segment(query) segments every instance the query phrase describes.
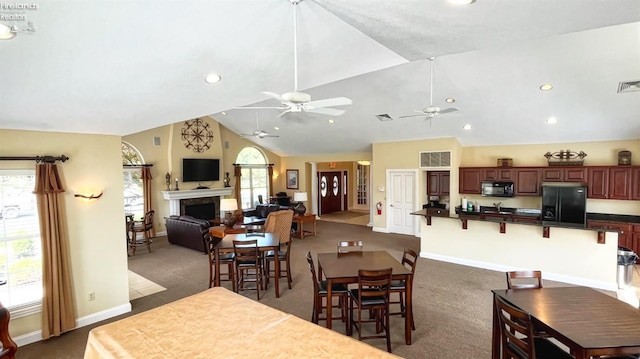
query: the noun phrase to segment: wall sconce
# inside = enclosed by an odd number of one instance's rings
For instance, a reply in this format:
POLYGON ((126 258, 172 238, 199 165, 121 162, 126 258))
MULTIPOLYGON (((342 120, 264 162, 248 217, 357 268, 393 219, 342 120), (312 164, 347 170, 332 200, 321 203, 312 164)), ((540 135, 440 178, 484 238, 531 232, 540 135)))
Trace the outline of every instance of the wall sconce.
POLYGON ((98 195, 94 195, 93 193, 89 195, 81 194, 74 194, 74 197, 82 199, 87 202, 90 202, 96 200, 102 196, 103 195, 103 191, 101 191, 98 195))
POLYGON ((278 173, 274 171, 272 177, 275 181, 277 179, 279 175, 278 173))

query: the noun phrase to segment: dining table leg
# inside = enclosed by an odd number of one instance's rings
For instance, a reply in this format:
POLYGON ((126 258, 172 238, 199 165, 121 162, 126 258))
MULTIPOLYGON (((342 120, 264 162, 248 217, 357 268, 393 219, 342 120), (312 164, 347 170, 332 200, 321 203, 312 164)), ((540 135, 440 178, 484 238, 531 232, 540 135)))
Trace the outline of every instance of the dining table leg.
POLYGON ((280 266, 280 261, 278 255, 278 253, 279 247, 274 248, 275 276, 274 274, 275 280, 275 290, 276 298, 279 298, 279 286, 280 266))
POLYGON ((412 310, 413 312, 412 305, 412 285, 413 277, 412 275, 408 275, 405 281, 406 283, 405 288, 406 286, 405 301, 406 308, 405 319, 405 341, 406 345, 412 345, 412 340, 411 336, 412 334, 412 327, 413 323, 412 322, 413 317, 412 310))
POLYGON ((332 329, 332 280, 329 278, 327 278, 327 290, 326 309, 327 313, 326 314, 326 326, 328 329, 332 329))
POLYGON ((492 350, 491 359, 500 359, 500 351, 501 347, 499 322, 498 317, 497 308, 495 302, 495 293, 494 295, 493 306, 492 335, 492 350))

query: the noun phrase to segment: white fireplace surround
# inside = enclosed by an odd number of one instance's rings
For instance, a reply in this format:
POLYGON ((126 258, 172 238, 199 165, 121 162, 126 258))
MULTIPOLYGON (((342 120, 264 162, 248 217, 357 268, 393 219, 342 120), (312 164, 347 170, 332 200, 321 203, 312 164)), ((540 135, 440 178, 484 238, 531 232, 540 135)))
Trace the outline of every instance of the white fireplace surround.
POLYGON ((165 200, 169 200, 169 207, 170 215, 180 215, 180 199, 186 199, 199 198, 214 197, 218 196, 222 198, 231 195, 232 191, 232 187, 227 187, 223 188, 201 189, 186 190, 170 191, 162 191, 163 197, 165 200))

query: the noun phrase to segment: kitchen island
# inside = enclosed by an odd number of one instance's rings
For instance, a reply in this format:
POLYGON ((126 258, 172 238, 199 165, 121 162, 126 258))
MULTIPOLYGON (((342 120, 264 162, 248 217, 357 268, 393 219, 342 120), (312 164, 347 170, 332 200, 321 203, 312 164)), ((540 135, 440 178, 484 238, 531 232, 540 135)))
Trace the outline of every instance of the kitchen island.
POLYGON ((574 228, 562 226, 543 226, 539 218, 539 213, 497 214, 493 216, 476 212, 451 213, 448 217, 434 216, 427 216, 427 211, 423 210, 412 214, 426 217, 420 222, 421 244, 421 257, 498 271, 506 271, 520 269, 530 269, 541 270, 545 279, 609 290, 616 290, 618 232, 613 231, 597 230, 585 228, 574 228), (545 239, 544 227, 550 228, 552 234, 545 239), (501 227, 508 225, 508 229, 501 233, 501 227), (600 241, 598 233, 603 233, 600 241), (427 218, 431 224, 427 225, 427 218))

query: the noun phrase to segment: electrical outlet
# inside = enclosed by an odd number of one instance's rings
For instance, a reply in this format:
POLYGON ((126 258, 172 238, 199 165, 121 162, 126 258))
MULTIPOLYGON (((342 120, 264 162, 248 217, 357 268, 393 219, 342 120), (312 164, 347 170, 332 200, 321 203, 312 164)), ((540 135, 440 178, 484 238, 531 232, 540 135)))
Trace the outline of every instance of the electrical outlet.
POLYGON ((90 292, 89 295, 89 301, 91 301, 95 300, 95 292, 90 292))

